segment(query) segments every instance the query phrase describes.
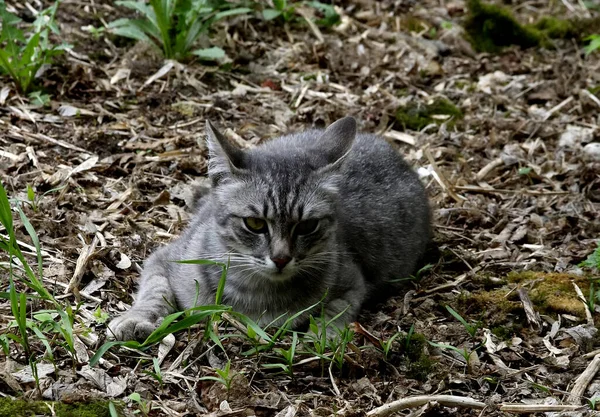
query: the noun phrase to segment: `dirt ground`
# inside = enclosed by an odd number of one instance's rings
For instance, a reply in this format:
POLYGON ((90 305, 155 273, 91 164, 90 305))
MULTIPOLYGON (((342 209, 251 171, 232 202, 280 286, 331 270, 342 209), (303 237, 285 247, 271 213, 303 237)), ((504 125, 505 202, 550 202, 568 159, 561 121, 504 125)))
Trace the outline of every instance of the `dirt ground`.
MULTIPOLYGON (((600 379, 584 385, 583 398, 571 396, 574 385, 600 348, 594 323, 600 316, 577 297, 576 285, 587 298, 596 273, 576 266, 595 250, 600 230, 600 161, 589 144, 599 140, 600 52, 585 57, 580 43, 569 40, 557 40, 551 48, 507 48, 499 54, 475 54, 460 29, 467 10, 462 0, 380 1, 355 0, 339 7, 343 22, 333 28, 312 29, 301 22, 284 26, 245 15, 214 27, 211 38, 202 42, 223 47, 230 59, 221 65, 165 62, 152 49, 121 38, 90 35, 83 27, 124 16, 125 11, 108 2, 64 1, 57 16, 63 36, 74 48, 43 74, 43 88, 52 96, 48 106, 35 107, 11 89, 0 110, 0 175, 10 197, 25 200, 28 183, 36 191, 36 207, 24 206, 44 250, 44 281, 64 302, 78 303, 72 292, 62 296, 73 275, 79 276, 80 305, 76 325, 78 362, 74 365, 64 350, 55 349, 56 368, 48 366, 40 382, 43 398, 68 402, 113 399, 125 401, 128 416, 140 407, 127 396, 136 393, 153 408, 149 415, 273 416, 359 416, 392 401, 417 395, 455 395, 486 403, 485 410, 430 404, 401 411, 400 415, 455 416, 506 415, 500 404, 585 404, 600 393, 600 379), (326 125, 347 114, 356 117, 362 131, 382 133, 419 170, 428 189, 433 208, 435 237, 442 255, 421 278, 407 284, 407 290, 361 316, 341 370, 301 352, 296 356, 293 377, 261 366, 278 360, 272 352, 259 357, 243 355, 249 344, 236 338, 224 339, 225 352, 203 340, 200 330, 177 334, 175 340, 144 352, 112 349, 95 368, 87 362, 105 340, 106 327, 98 312, 114 316, 129 307, 142 263, 152 250, 177 236, 189 219, 190 187, 206 175, 205 120, 211 120, 231 137, 251 147, 282 133, 326 125), (426 108, 443 98, 460 110, 450 117, 442 112, 414 131, 396 117, 398 109, 426 108), (218 382, 197 380, 223 367, 228 358, 235 377, 229 392, 218 382), (470 323, 480 322, 473 337, 445 306, 450 306, 470 323), (161 358, 162 385, 148 373, 156 355, 161 358), (401 331, 386 356, 379 345, 401 331), (456 350, 426 343, 449 344, 470 354, 468 361, 456 350), (84 267, 76 271, 78 258, 84 267)), ((18 372, 27 362, 16 345, 8 356, 2 356, 1 395, 40 398, 31 381, 18 372)), ((543 16, 584 17, 588 12, 575 1, 548 2, 514 0, 510 7, 524 23, 543 16)), ((0 332, 7 333, 11 314, 8 302, 0 300, 0 332)), ((34 343, 44 364, 42 343, 34 343)), ((30 243, 21 225, 18 236, 30 243)))

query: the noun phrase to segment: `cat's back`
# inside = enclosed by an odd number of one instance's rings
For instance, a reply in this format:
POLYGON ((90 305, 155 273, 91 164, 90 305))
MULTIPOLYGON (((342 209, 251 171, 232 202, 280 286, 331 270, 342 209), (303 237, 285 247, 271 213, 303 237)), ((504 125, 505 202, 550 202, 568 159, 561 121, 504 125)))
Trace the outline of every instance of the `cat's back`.
POLYGON ((358 134, 345 164, 344 179, 341 191, 340 214, 342 234, 344 242, 360 261, 366 277, 372 283, 407 278, 414 273, 418 263, 424 255, 426 247, 430 239, 430 217, 428 201, 425 190, 416 173, 392 146, 379 136, 366 134, 358 134))

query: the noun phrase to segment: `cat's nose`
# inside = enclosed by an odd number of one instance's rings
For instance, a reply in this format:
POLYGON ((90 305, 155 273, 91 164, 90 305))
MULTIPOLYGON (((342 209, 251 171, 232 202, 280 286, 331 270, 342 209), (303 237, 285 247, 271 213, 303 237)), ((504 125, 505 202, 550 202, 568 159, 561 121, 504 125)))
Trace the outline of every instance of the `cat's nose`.
POLYGON ((292 260, 292 258, 288 256, 283 256, 285 257, 271 258, 271 259, 275 264, 280 271, 292 260))

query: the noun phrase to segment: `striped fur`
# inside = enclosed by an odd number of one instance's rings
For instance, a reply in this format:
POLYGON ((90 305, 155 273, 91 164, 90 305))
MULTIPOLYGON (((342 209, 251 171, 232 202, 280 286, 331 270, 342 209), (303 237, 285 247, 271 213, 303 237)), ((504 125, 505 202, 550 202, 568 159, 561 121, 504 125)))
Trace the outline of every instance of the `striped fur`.
MULTIPOLYGON (((265 325, 285 313, 293 314, 316 303, 327 293, 325 314, 332 317, 345 310, 336 324, 340 326, 354 319, 367 299, 386 287, 390 280, 407 277, 412 274, 430 238, 429 209, 424 189, 416 175, 391 146, 377 136, 357 134, 354 118, 344 118, 331 125, 327 130, 312 130, 275 139, 251 150, 240 150, 207 122, 207 132, 210 156, 209 173, 213 188, 201 201, 192 222, 180 238, 152 255, 146 263, 136 301, 130 310, 110 323, 109 334, 118 339, 144 338, 172 310, 213 303, 220 274, 219 267, 177 264, 168 261, 188 259, 210 259, 230 263, 223 302, 265 325), (267 220, 268 232, 257 234, 244 225, 243 219, 249 217, 267 220), (294 232, 297 223, 312 219, 319 220, 315 233, 300 235, 294 232), (280 271, 270 258, 291 257, 289 263, 280 271)), ((307 319, 307 315, 296 319, 299 326, 307 319)))

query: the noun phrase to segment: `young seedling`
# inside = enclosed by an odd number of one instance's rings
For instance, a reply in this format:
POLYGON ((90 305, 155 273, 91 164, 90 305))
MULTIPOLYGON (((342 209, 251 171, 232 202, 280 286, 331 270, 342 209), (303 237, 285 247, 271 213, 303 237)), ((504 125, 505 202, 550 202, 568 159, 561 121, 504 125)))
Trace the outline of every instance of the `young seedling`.
POLYGON ((284 359, 284 363, 264 364, 262 366, 267 369, 281 369, 291 378, 293 378, 293 366, 296 349, 298 342, 298 336, 297 332, 293 332, 291 345, 289 349, 278 348, 272 349, 277 353, 284 359))
POLYGON ((591 55, 590 54, 599 49, 600 49, 600 34, 593 34, 584 39, 590 42, 586 45, 584 49, 585 53, 586 56, 591 55))
POLYGON ((128 398, 138 405, 138 410, 134 410, 134 414, 138 414, 141 413, 144 417, 148 416, 151 410, 151 401, 147 401, 141 398, 140 394, 136 392, 130 394, 128 398))
POLYGON ((164 382, 162 375, 161 369, 160 368, 160 364, 157 358, 153 358, 153 371, 147 371, 149 370, 142 371, 146 374, 152 377, 158 382, 161 389, 163 388, 164 382))
POLYGON ((61 54, 71 46, 64 43, 57 45, 53 44, 50 39, 50 32, 59 35, 59 31, 55 21, 55 17, 60 1, 56 1, 53 5, 39 13, 34 23, 30 25, 27 32, 22 31, 17 25, 22 21, 19 17, 7 11, 5 2, 0 0, 0 19, 2 26, 0 34, 0 69, 11 77, 17 88, 22 93, 28 94, 34 86, 35 79, 43 65, 50 64, 55 57, 61 54))
POLYGON ((329 27, 336 25, 340 21, 340 17, 333 6, 329 4, 325 4, 318 1, 290 2, 286 0, 273 0, 273 8, 270 7, 263 9, 262 14, 264 20, 268 21, 276 19, 280 19, 287 23, 293 20, 297 17, 305 17, 298 10, 299 7, 310 7, 320 12, 324 16, 321 18, 316 20, 315 23, 320 26, 329 27))
MULTIPOLYGON (((384 356, 387 361, 391 349, 395 340, 403 334, 401 332, 397 332, 391 337, 386 341, 382 340, 380 341, 382 350, 383 350, 384 356)), ((408 336, 406 340, 409 340, 408 336)), ((411 327, 412 331, 413 327, 411 327)))
POLYGON ((446 308, 450 314, 456 318, 464 327, 468 334, 473 338, 475 337, 479 328, 481 324, 480 322, 479 322, 474 325, 470 324, 457 312, 449 306, 446 306, 446 308))
POLYGON ((600 240, 599 242, 598 240, 596 249, 591 253, 590 253, 584 261, 580 262, 579 266, 583 268, 595 269, 600 270, 600 240))
POLYGON ((231 362, 232 361, 228 360, 225 365, 223 369, 214 369, 215 373, 219 376, 210 376, 200 377, 199 380, 210 380, 218 382, 224 385, 227 392, 230 391, 233 379, 240 374, 231 372, 231 362))
POLYGON ((215 3, 207 2, 191 2, 172 0, 152 0, 148 2, 140 0, 117 1, 116 4, 133 10, 140 15, 140 19, 119 19, 112 22, 107 27, 108 31, 117 35, 147 42, 162 50, 165 58, 181 60, 186 58, 191 54, 197 55, 204 59, 217 59, 225 55, 223 50, 219 48, 214 48, 192 50, 199 37, 204 33, 216 22, 227 17, 249 13, 253 10, 245 7, 231 8, 232 3, 224 2, 215 3))

